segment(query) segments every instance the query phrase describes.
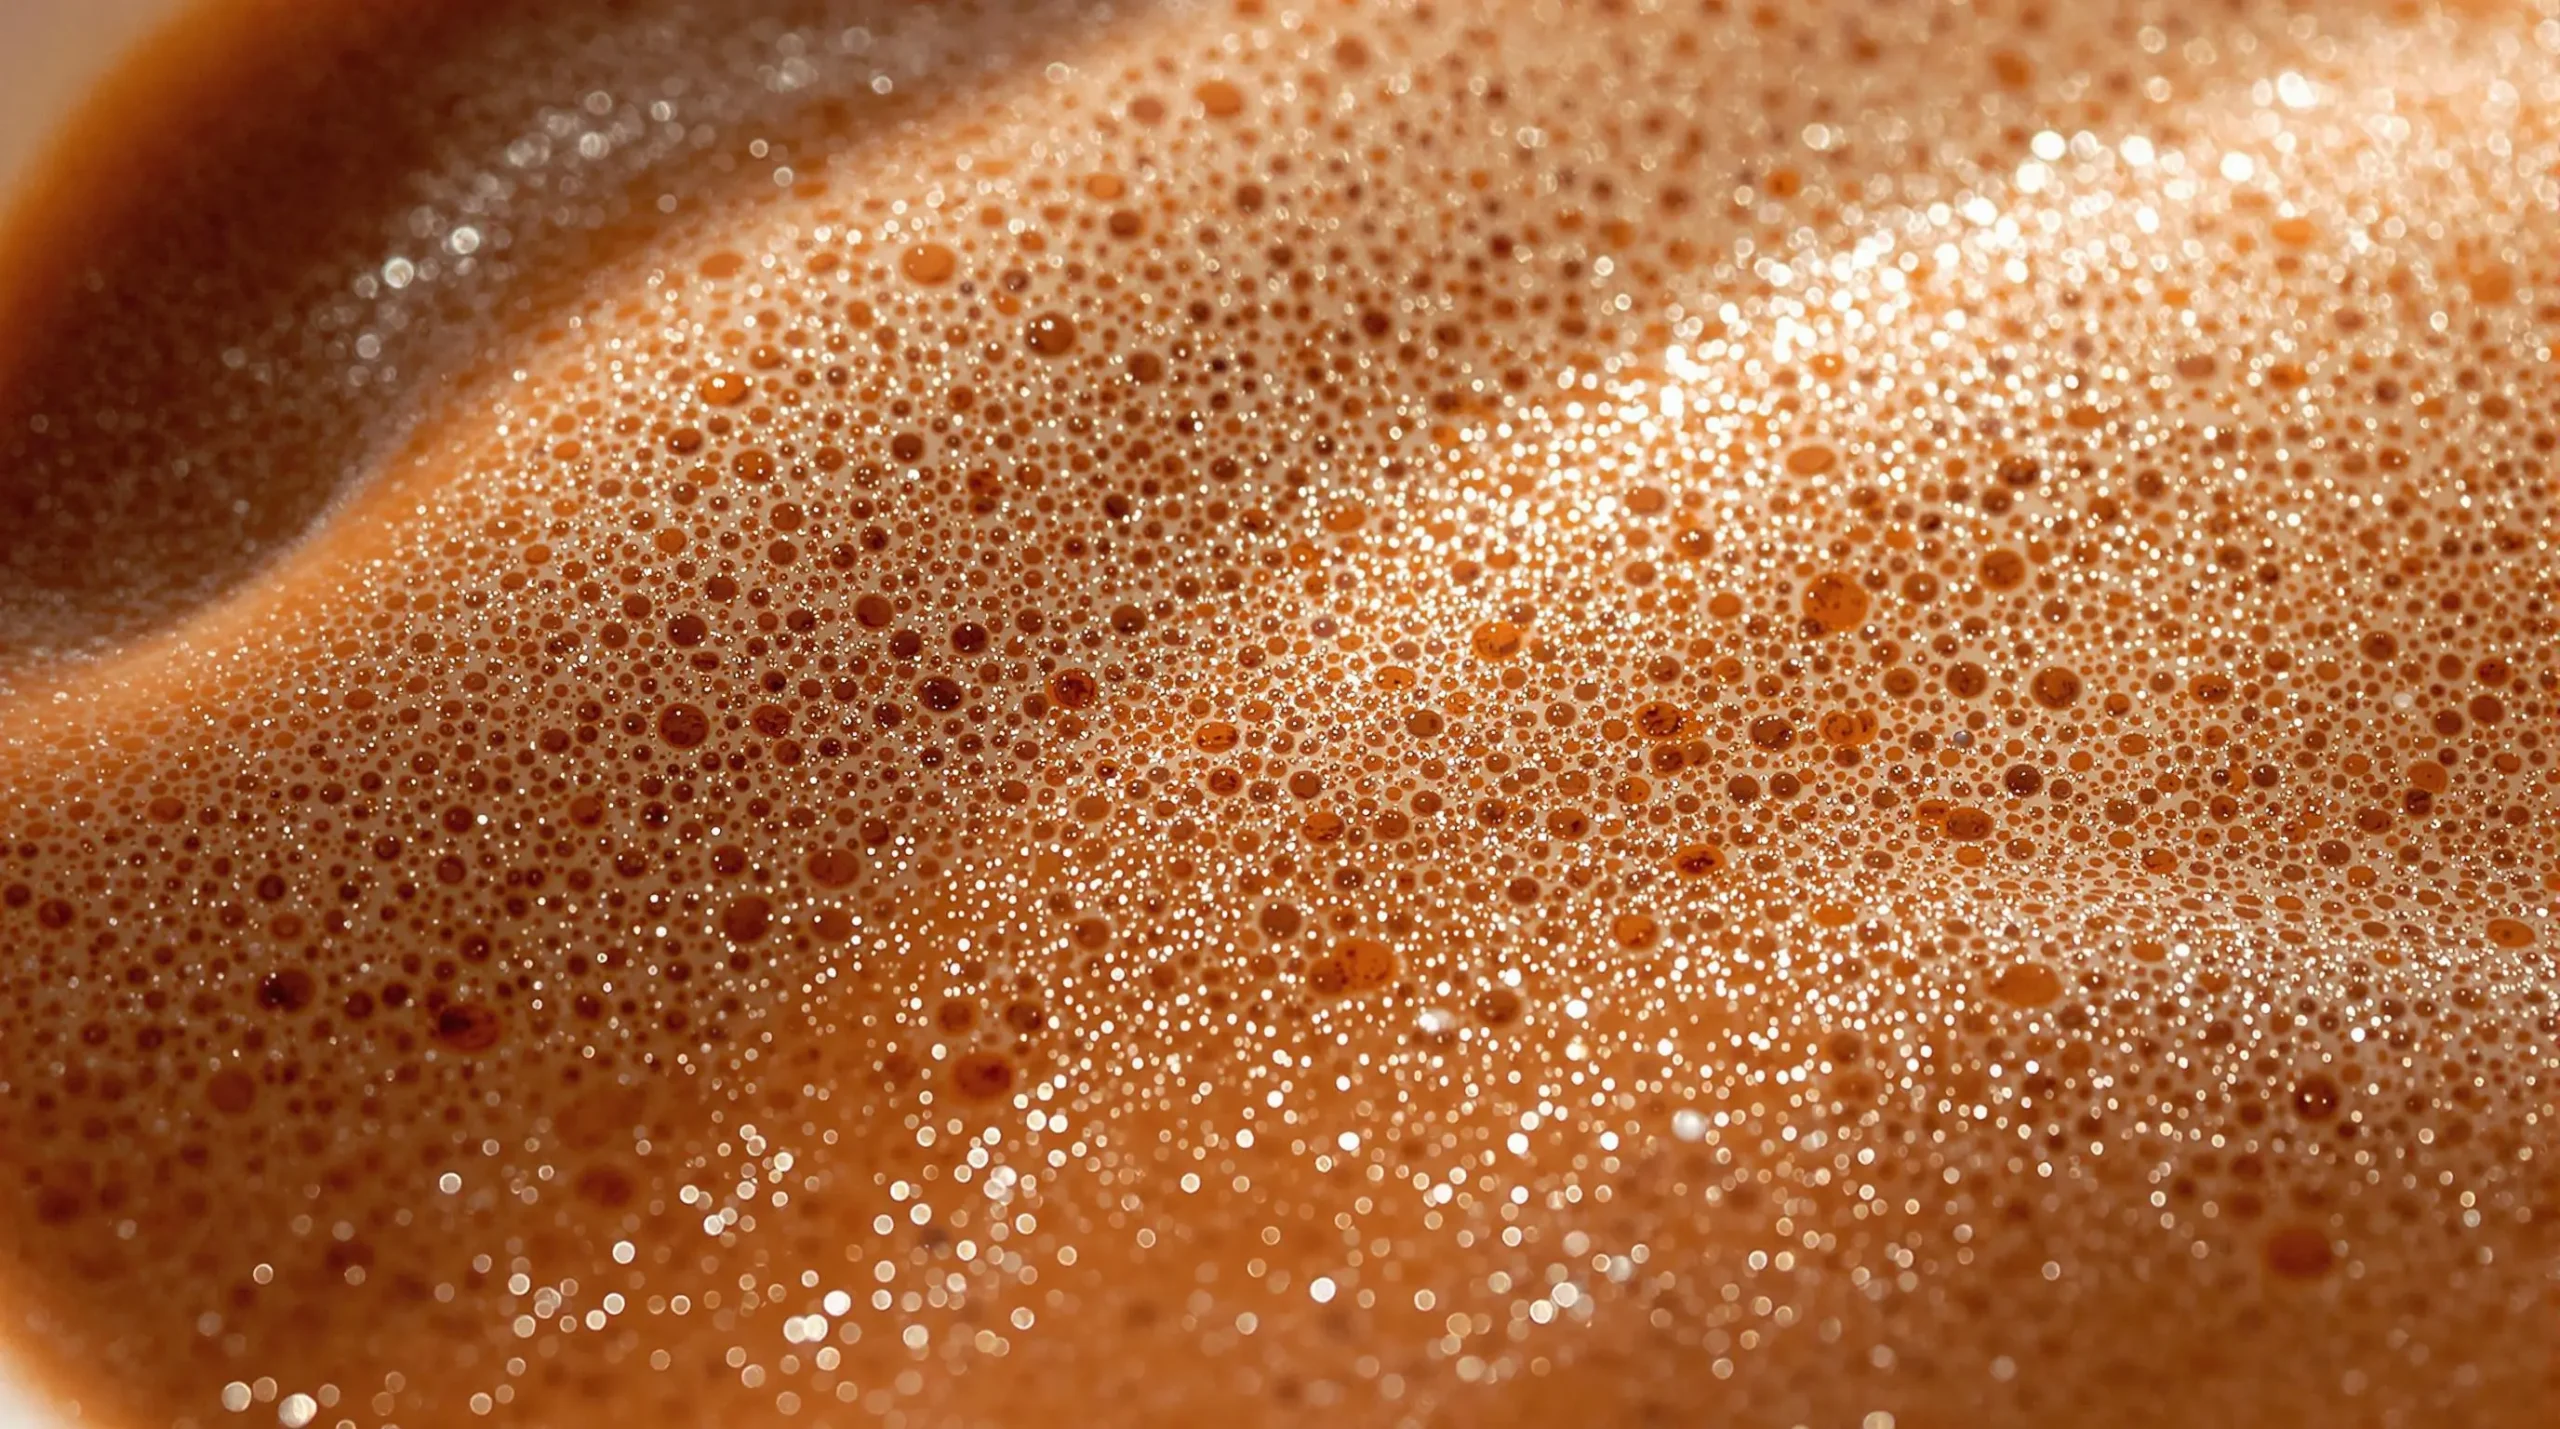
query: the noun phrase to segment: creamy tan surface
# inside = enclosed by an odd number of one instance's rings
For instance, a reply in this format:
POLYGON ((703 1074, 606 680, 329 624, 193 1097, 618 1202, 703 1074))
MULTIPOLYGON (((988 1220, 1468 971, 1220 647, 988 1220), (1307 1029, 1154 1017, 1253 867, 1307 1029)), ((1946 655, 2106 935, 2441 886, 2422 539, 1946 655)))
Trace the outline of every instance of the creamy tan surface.
POLYGON ((131 1424, 1555 1424, 2540 1423, 2552 1388, 2555 563, 2551 360, 2560 26, 2526 5, 884 5, 571 3, 327 21, 284 3, 223 6, 143 65, 0 255, 0 1145, 11 1322, 88 1413, 131 1424))

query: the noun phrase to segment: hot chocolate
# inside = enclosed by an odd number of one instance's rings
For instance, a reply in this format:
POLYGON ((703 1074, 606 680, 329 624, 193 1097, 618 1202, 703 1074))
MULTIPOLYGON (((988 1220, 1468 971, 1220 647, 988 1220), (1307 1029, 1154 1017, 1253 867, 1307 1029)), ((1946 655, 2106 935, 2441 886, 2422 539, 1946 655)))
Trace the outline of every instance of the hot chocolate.
POLYGON ((1594 3, 925 6, 581 0, 539 7, 217 7, 133 72, 19 225, 0 283, 0 1128, 7 1294, 54 1381, 107 1423, 1158 1424, 2532 1422, 2547 1399, 2555 888, 2552 195, 2560 25, 2490 6, 1594 3))

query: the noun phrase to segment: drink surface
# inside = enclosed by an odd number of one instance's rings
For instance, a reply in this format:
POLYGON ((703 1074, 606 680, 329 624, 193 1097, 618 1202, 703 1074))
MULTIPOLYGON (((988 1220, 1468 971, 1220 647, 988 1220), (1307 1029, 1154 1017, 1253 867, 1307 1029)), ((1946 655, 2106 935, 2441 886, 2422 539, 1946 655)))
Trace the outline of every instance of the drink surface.
POLYGON ((2560 879, 2552 468, 2560 22, 2526 5, 886 4, 571 0, 541 7, 217 5, 143 61, 65 154, 0 261, 0 1261, 25 1352, 112 1424, 1161 1424, 2534 1423, 2552 1388, 2553 902, 2560 879))

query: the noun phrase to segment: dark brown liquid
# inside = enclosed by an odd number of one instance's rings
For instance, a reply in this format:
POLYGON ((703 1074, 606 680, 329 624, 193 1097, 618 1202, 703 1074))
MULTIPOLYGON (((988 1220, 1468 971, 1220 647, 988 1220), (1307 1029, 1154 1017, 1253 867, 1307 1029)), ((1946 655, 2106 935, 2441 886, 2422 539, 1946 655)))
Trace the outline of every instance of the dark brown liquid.
POLYGON ((2550 224, 2560 64, 2502 8, 1573 5, 1085 7, 574 3, 314 18, 305 6, 223 6, 133 71, 0 258, 0 1136, 8 1297, 52 1383, 113 1423, 1150 1424, 2538 1422, 2546 1404, 2556 800, 2550 224))

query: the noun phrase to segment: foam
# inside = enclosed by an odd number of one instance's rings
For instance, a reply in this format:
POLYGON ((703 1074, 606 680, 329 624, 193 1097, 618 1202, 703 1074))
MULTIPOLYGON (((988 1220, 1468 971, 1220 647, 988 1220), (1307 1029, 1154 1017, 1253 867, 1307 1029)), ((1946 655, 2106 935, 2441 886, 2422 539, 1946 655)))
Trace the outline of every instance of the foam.
POLYGON ((2554 830, 2546 185, 2560 70, 2512 24, 2390 9, 1563 7, 1282 8, 775 9, 768 22, 655 3, 396 23, 240 130, 381 113, 375 137, 196 154, 192 225, 139 229, 32 339, 0 455, 10 496, 91 503, 5 546, 46 594, 9 596, 0 778, 0 1143, 26 1208, 0 1239, 62 1379, 144 1421, 984 1423, 1041 1413, 1123 1422, 1957 1422, 2529 1419, 2541 1401, 2554 830), (162 506, 178 461, 251 507, 216 533, 162 506))

